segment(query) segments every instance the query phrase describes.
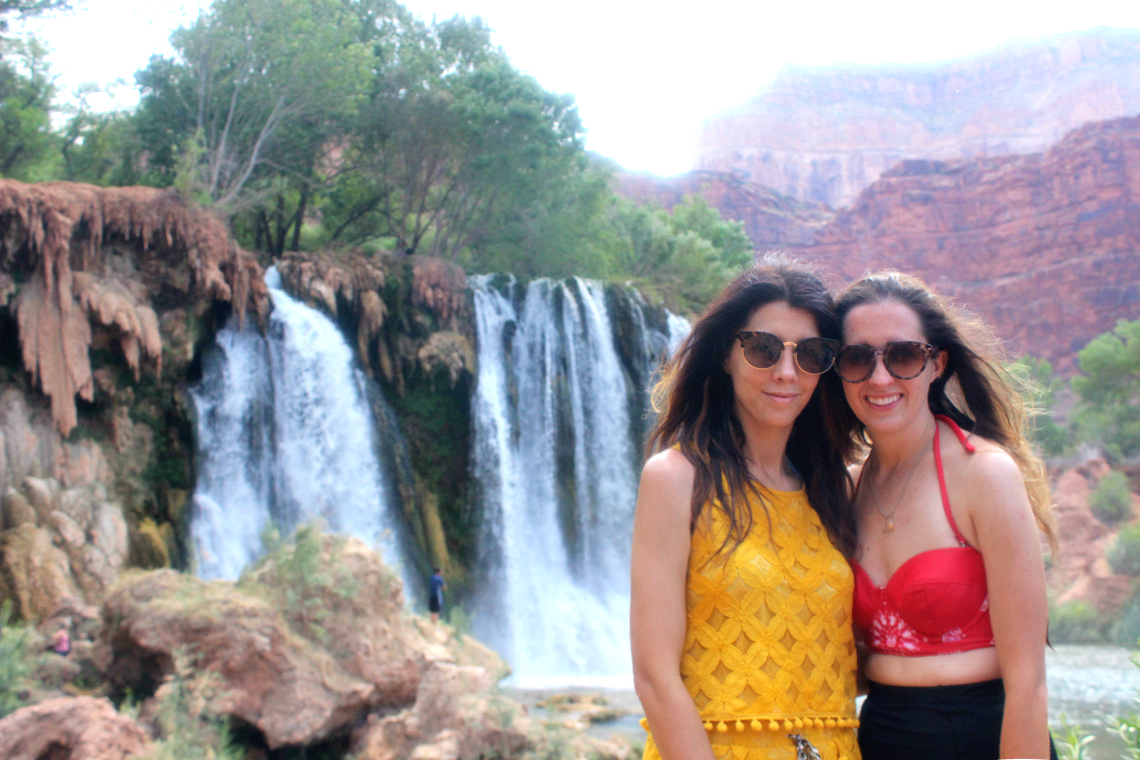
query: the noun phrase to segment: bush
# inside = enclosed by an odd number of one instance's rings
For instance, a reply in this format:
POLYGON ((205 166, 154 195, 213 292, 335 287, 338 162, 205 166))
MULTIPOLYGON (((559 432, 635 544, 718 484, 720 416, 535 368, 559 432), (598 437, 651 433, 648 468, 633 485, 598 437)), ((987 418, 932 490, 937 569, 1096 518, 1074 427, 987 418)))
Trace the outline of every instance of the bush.
POLYGON ((1083 644, 1103 643, 1106 639, 1107 629, 1112 622, 1111 620, 1104 620, 1094 607, 1083 601, 1075 601, 1051 608, 1049 616, 1049 636, 1052 643, 1083 644))
MULTIPOLYGON (((207 705, 221 694, 216 673, 199 672, 186 649, 179 649, 174 654, 174 670, 155 694, 156 709, 153 720, 159 735, 152 747, 140 760, 240 760, 244 753, 232 740, 229 725, 225 719, 209 713, 207 705)), ((137 707, 128 701, 122 710, 127 714, 137 718, 137 707)))
POLYGON ((0 606, 0 718, 23 706, 26 701, 26 695, 31 685, 31 676, 38 658, 33 652, 32 634, 29 628, 23 625, 8 625, 10 616, 10 602, 6 600, 0 606))
POLYGON ((1111 637, 1114 643, 1129 648, 1137 648, 1140 637, 1140 596, 1134 596, 1130 602, 1124 609, 1119 620, 1114 624, 1111 637))
POLYGON ((1132 506, 1132 497, 1127 477, 1120 471, 1112 471, 1103 477, 1090 496, 1089 505, 1092 512, 1099 520, 1107 525, 1114 525, 1131 516, 1132 506))
POLYGON ((1140 525, 1131 525, 1121 529, 1107 551, 1107 559, 1114 573, 1132 576, 1140 576, 1140 525))

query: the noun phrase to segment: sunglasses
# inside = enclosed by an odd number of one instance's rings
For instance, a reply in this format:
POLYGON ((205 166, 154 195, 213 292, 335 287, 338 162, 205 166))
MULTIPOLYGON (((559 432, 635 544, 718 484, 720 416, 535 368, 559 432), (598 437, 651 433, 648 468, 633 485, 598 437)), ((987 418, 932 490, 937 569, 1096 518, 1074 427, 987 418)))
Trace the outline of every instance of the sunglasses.
POLYGON ((800 370, 808 374, 818 375, 827 371, 834 364, 839 346, 839 342, 832 339, 817 337, 806 338, 798 343, 781 341, 778 337, 770 333, 755 331, 742 331, 733 336, 740 341, 745 360, 751 366, 758 369, 769 369, 778 363, 786 347, 791 346, 796 364, 800 370))
POLYGON ((836 361, 836 369, 841 379, 849 383, 858 383, 869 379, 874 371, 876 357, 881 357, 884 367, 890 375, 899 380, 908 380, 916 377, 924 371, 929 360, 937 356, 941 350, 932 345, 915 341, 890 342, 881 348, 873 348, 863 345, 849 345, 839 351, 836 361))

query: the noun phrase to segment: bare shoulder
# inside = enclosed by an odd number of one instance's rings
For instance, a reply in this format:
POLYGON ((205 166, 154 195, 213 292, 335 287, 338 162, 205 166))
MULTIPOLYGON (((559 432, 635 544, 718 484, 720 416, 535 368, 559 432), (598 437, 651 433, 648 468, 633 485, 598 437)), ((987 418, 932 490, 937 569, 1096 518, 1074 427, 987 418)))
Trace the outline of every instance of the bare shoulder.
POLYGON ((992 487, 1006 481, 1012 480, 1021 483, 1023 476, 1015 460, 1005 448, 997 443, 978 436, 971 436, 970 441, 975 446, 975 453, 964 457, 964 466, 961 474, 969 486, 983 488, 992 487))
POLYGON ((669 448, 654 455, 647 460, 643 468, 641 481, 644 488, 646 485, 691 490, 695 474, 695 468, 685 455, 675 448, 669 448))
POLYGON ((692 464, 678 449, 669 448, 656 454, 648 459, 643 468, 638 497, 637 511, 639 515, 668 515, 670 521, 683 522, 687 527, 690 517, 692 492, 695 475, 695 469, 692 464))
POLYGON ((975 521, 987 522, 1004 514, 1008 516, 1029 512, 1030 508, 1023 475, 1016 461, 1004 447, 995 442, 976 435, 969 435, 969 441, 975 449, 972 454, 955 444, 950 451, 944 451, 944 465, 947 470, 947 476, 954 484, 955 490, 966 496, 966 507, 975 521))

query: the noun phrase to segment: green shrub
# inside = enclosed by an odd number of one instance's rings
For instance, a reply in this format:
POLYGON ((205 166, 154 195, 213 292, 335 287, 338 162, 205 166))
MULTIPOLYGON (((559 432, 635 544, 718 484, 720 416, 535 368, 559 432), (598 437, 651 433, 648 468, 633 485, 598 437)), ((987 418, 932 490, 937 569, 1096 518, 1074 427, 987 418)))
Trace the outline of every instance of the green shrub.
POLYGON ((1132 576, 1140 576, 1140 525, 1131 525, 1121 529, 1107 551, 1107 559, 1114 573, 1132 576))
MULTIPOLYGON (((154 719, 159 736, 142 760, 240 760, 245 753, 233 743, 228 722, 223 718, 210 714, 206 705, 220 694, 218 674, 198 671, 188 651, 181 649, 174 653, 174 671, 155 694, 156 708, 154 719)), ((137 718, 137 707, 129 698, 121 708, 127 714, 137 718)))
POLYGON ((1049 635, 1052 643, 1084 644, 1103 643, 1106 639, 1107 630, 1113 621, 1104 619, 1093 606, 1083 601, 1075 601, 1051 608, 1049 616, 1049 635))
POLYGON ((462 606, 456 605, 451 607, 448 611, 447 621, 455 630, 457 636, 461 637, 466 636, 470 636, 471 630, 471 619, 462 606))
POLYGON ((31 676, 39 654, 33 652, 32 631, 25 625, 9 625, 11 604, 6 599, 0 607, 0 719, 25 705, 27 692, 31 686, 31 676))
POLYGON ((1120 471, 1112 471, 1103 477, 1090 496, 1089 505, 1092 512, 1099 520, 1107 525, 1114 525, 1131 516, 1132 506, 1132 497, 1127 477, 1120 471))
POLYGON ((1053 727, 1052 732, 1054 736, 1059 760, 1090 760, 1091 755, 1089 745, 1094 742, 1095 737, 1078 724, 1076 725, 1069 724, 1065 715, 1061 713, 1059 725, 1053 727))
POLYGON ((1140 596, 1134 596, 1130 603, 1124 609, 1119 620, 1113 625, 1111 640, 1122 647, 1137 648, 1140 641, 1140 596))

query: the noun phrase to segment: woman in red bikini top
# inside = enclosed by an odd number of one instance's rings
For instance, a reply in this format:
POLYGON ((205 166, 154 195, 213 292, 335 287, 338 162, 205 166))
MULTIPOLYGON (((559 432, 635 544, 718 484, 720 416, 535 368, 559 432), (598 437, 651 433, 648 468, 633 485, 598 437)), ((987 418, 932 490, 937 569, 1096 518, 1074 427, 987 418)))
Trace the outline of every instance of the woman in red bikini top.
POLYGON ((836 300, 845 344, 835 365, 870 455, 854 472, 858 545, 851 563, 855 573, 854 623, 865 650, 869 694, 861 712, 859 742, 864 760, 955 758, 1046 758, 1054 754, 1048 732, 1044 654, 1048 611, 1039 530, 1053 540, 1045 470, 1026 442, 1023 403, 981 341, 968 342, 967 333, 985 334, 980 325, 965 320, 917 279, 893 272, 868 276, 850 285, 836 300))

